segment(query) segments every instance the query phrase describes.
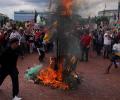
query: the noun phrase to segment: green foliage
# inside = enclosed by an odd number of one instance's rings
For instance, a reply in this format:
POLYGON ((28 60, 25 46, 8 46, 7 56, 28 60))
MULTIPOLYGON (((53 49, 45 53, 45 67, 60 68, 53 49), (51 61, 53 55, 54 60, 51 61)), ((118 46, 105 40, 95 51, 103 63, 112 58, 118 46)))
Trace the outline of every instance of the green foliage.
POLYGON ((83 18, 80 18, 82 19, 79 19, 81 25, 84 25, 89 23, 89 19, 85 18, 87 19, 83 18))
POLYGON ((3 26, 9 19, 9 18, 4 16, 0 16, 0 26, 3 26))
POLYGON ((101 22, 108 24, 109 24, 109 18, 104 16, 100 17, 96 17, 96 21, 95 21, 98 26, 99 24, 100 26, 101 22))

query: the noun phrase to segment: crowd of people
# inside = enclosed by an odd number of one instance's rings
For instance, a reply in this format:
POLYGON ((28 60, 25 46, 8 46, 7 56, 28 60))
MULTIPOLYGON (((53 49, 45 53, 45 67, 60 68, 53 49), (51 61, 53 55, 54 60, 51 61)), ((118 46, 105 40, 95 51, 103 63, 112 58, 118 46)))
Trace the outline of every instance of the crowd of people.
POLYGON ((83 34, 80 38, 80 40, 81 52, 82 50, 81 55, 81 59, 79 60, 84 61, 86 61, 87 63, 89 56, 89 49, 92 49, 92 52, 96 53, 97 56, 102 56, 104 60, 105 59, 106 59, 110 60, 110 64, 107 69, 105 73, 109 73, 110 70, 113 64, 114 64, 115 68, 118 68, 117 62, 119 62, 120 56, 120 29, 115 27, 113 28, 106 28, 99 26, 98 28, 92 31, 90 31, 87 29, 86 31, 86 28, 84 32, 83 30, 83 34))
MULTIPOLYGON (((5 25, 8 27, 4 27, 0 29, 0 52, 1 54, 3 50, 4 51, 5 48, 9 46, 9 40, 11 40, 13 38, 17 38, 19 41, 19 46, 18 50, 21 58, 23 59, 26 54, 29 54, 35 52, 33 51, 38 51, 40 63, 44 59, 46 52, 52 51, 51 50, 53 49, 54 45, 53 41, 51 41, 52 35, 50 34, 53 34, 55 27, 49 28, 42 26, 41 26, 38 28, 31 28, 30 24, 31 23, 27 22, 24 27, 19 27, 15 25, 5 25)), ((110 57, 112 53, 113 45, 119 41, 120 39, 120 29, 118 28, 106 28, 99 26, 98 28, 91 31, 90 32, 89 28, 84 28, 80 26, 77 26, 77 27, 74 34, 79 38, 80 43, 80 47, 81 51, 80 60, 83 61, 85 60, 87 63, 89 56, 89 49, 92 48, 93 52, 97 52, 95 53, 99 56, 103 55, 104 58, 110 58, 110 57)))
POLYGON ((100 27, 100 29, 95 31, 93 35, 93 41, 94 49, 97 53, 97 55, 101 55, 102 49, 103 51, 103 57, 105 58, 109 58, 110 54, 111 54, 113 45, 120 40, 120 30, 118 28, 114 29, 116 28, 112 29, 110 29, 102 30, 100 27))
POLYGON ((82 62, 83 58, 85 58, 85 61, 88 61, 88 53, 90 52, 88 52, 91 47, 94 53, 95 52, 97 56, 103 56, 104 59, 110 58, 112 53, 114 44, 118 43, 120 39, 120 29, 118 28, 109 28, 105 29, 101 27, 98 27, 98 28, 92 31, 89 31, 87 28, 84 32, 83 30, 83 34, 80 38, 80 42, 82 53, 81 60, 82 62), (83 56, 84 54, 84 57, 83 56))
POLYGON ((51 50, 52 50, 53 44, 53 43, 49 41, 49 32, 51 32, 47 30, 46 27, 40 26, 40 27, 36 29, 32 28, 33 29, 28 29, 29 25, 28 23, 27 28, 25 27, 12 27, 12 24, 10 27, 12 28, 4 28, 4 27, 0 29, 0 50, 1 54, 3 50, 9 46, 9 41, 14 38, 17 38, 19 41, 19 47, 18 49, 20 50, 18 50, 21 57, 23 59, 26 54, 30 54, 33 53, 33 52, 38 50, 39 56, 39 60, 42 61, 45 55, 45 52, 47 52, 51 50))
MULTIPOLYGON (((39 56, 39 60, 42 61, 43 61, 44 57, 45 57, 45 53, 53 49, 53 41, 50 41, 51 35, 51 34, 53 31, 51 28, 49 31, 49 29, 43 26, 41 26, 38 28, 37 29, 35 28, 29 29, 31 28, 29 23, 28 23, 23 27, 18 27, 15 25, 5 25, 8 27, 4 27, 0 29, 0 53, 2 53, 7 46, 8 48, 9 42, 9 40, 13 38, 17 38, 19 41, 19 52, 22 59, 23 59, 26 54, 33 53, 34 51, 38 51, 39 56)), ((104 55, 102 56, 105 58, 109 58, 112 52, 112 48, 115 43, 119 41, 120 37, 120 29, 116 28, 108 28, 104 29, 104 27, 101 27, 101 26, 96 29, 91 31, 90 30, 85 28, 83 29, 79 27, 79 31, 76 30, 75 32, 77 32, 74 34, 78 34, 80 42, 80 46, 81 50, 80 60, 83 61, 83 60, 88 61, 89 51, 90 48, 93 48, 93 52, 94 50, 98 56, 104 55)))

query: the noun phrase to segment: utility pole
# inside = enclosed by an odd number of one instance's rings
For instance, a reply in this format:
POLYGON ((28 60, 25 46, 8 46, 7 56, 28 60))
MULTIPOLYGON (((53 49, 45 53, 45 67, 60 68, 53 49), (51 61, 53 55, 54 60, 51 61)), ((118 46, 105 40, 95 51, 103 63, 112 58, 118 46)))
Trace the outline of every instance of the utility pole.
POLYGON ((105 7, 103 12, 103 16, 105 16, 106 7, 106 3, 105 2, 105 7))
POLYGON ((119 0, 118 5, 118 21, 120 17, 120 0, 119 0))

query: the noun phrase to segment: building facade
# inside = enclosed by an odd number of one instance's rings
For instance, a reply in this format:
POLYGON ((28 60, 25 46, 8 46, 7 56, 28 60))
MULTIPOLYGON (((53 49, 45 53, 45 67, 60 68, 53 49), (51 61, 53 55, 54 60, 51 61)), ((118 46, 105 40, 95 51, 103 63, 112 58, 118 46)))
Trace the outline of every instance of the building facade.
POLYGON ((4 26, 2 25, 5 24, 8 19, 9 19, 7 15, 0 13, 0 27, 4 26))
MULTIPOLYGON (((30 21, 34 20, 35 16, 35 11, 15 11, 14 14, 14 20, 17 21, 22 21, 22 22, 26 21, 30 21)), ((49 13, 47 12, 38 12, 36 13, 43 17, 47 18, 49 13)))
POLYGON ((110 20, 117 20, 120 14, 119 15, 118 10, 106 10, 98 12, 98 15, 99 17, 104 16, 108 17, 110 20))

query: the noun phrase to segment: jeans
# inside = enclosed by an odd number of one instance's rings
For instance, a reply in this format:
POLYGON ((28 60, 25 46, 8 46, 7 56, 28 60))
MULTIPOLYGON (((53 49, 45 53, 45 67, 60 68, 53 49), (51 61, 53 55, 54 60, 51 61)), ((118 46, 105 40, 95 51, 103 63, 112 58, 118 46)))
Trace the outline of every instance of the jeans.
POLYGON ((116 63, 117 62, 115 61, 120 59, 120 56, 114 55, 112 55, 111 60, 111 62, 107 69, 107 73, 109 73, 110 70, 113 64, 114 64, 115 68, 119 68, 118 67, 116 63))
POLYGON ((104 45, 104 58, 109 58, 109 57, 111 53, 111 45, 104 45))
POLYGON ((82 60, 88 61, 88 58, 89 48, 85 47, 81 47, 83 48, 80 50, 82 50, 81 59, 82 60))
POLYGON ((12 85, 13 89, 12 87, 13 95, 13 97, 17 96, 19 92, 19 84, 18 77, 18 73, 15 69, 15 72, 14 70, 10 72, 5 69, 4 70, 1 66, 0 71, 0 86, 1 86, 5 78, 9 75, 10 75, 12 81, 12 85))
POLYGON ((96 44, 96 52, 98 56, 101 55, 101 51, 103 46, 101 45, 103 44, 96 44))

